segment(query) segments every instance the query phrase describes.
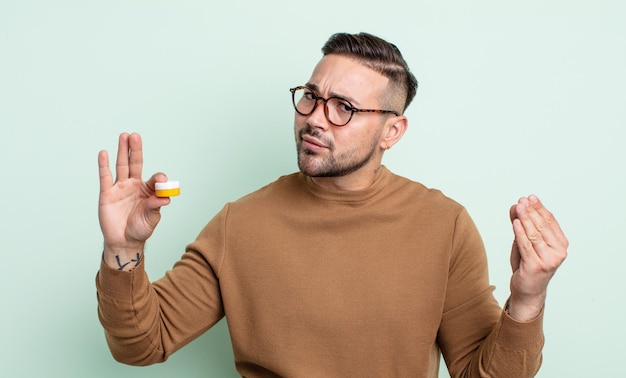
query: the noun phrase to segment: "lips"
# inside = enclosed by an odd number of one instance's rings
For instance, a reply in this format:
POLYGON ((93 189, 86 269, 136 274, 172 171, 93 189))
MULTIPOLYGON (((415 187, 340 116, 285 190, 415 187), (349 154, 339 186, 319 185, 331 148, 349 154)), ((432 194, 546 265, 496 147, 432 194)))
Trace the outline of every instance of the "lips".
POLYGON ((316 150, 323 149, 327 149, 328 147, 327 145, 318 139, 310 135, 304 134, 302 137, 303 145, 307 148, 316 150))

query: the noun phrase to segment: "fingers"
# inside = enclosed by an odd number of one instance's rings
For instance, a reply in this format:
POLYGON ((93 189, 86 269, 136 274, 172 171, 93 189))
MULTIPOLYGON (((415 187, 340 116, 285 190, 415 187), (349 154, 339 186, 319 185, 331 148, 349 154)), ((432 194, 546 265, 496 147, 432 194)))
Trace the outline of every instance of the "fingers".
MULTIPOLYGON (((169 197, 156 197, 156 195, 150 195, 148 202, 148 206, 151 211, 157 213, 160 211, 160 208, 169 204, 171 200, 169 197)), ((155 174, 146 181, 147 186, 154 192, 155 188, 155 182, 167 182, 167 178, 166 174, 160 172, 155 174)))
MULTIPOLYGON (((516 218, 512 221, 515 238, 515 243, 516 249, 512 250, 512 254, 516 253, 517 254, 516 258, 518 267, 522 260, 527 262, 536 261, 540 258, 536 251, 536 248, 528 235, 529 231, 527 231, 521 220, 516 218)), ((512 255, 512 263, 514 256, 512 255)), ((515 269, 515 265, 511 267, 515 269)))
POLYGON ((109 164, 108 154, 107 151, 101 150, 98 155, 99 174, 100 184, 100 192, 103 192, 110 188, 113 184, 113 180, 109 164))
POLYGON ((550 237, 550 227, 547 220, 540 215, 532 205, 529 198, 521 198, 515 208, 517 215, 517 223, 514 219, 514 229, 517 229, 516 236, 516 240, 525 242, 526 240, 531 243, 536 252, 542 251, 546 245, 545 237, 550 237), (519 224, 522 226, 520 230, 519 224), (519 235, 522 239, 518 238, 519 235))
MULTIPOLYGON (((511 311, 513 311, 513 299, 517 299, 532 304, 530 308, 537 309, 543 305, 547 286, 550 280, 567 256, 567 249, 568 243, 561 229, 553 215, 546 209, 536 196, 532 195, 521 199, 510 210, 515 238, 515 242, 511 254, 511 264, 514 271, 511 281, 511 311)), ((535 313, 534 309, 528 313, 535 313)))
POLYGON ((550 237, 550 240, 546 239, 547 243, 551 245, 560 245, 566 248, 568 247, 569 243, 566 237, 559 224, 554 216, 543 204, 536 196, 532 195, 528 198, 531 205, 546 223, 551 232, 550 233, 546 233, 546 237, 550 237))
POLYGON ((140 134, 134 133, 130 134, 126 133, 122 133, 119 137, 116 167, 116 181, 124 180, 130 178, 134 178, 141 179, 143 161, 142 152, 142 143, 140 134))
POLYGON ((523 259, 530 259, 538 257, 545 260, 560 259, 564 259, 568 243, 566 238, 558 223, 552 214, 547 210, 536 196, 532 195, 521 199, 511 209, 511 215, 516 241, 523 259))
MULTIPOLYGON (((110 188, 117 182, 128 179, 137 179, 141 180, 143 164, 142 147, 142 143, 141 136, 136 133, 129 134, 124 132, 119 135, 116 168, 116 177, 114 182, 109 165, 108 153, 104 150, 100 151, 98 157, 100 181, 100 191, 102 192, 110 188)), ((154 192, 155 182, 167 182, 167 176, 162 173, 157 173, 150 178, 146 183, 149 189, 154 192)), ((159 201, 161 204, 165 201, 159 201)))
POLYGON ((155 189, 155 183, 158 182, 167 182, 167 175, 161 172, 159 172, 150 177, 146 183, 150 189, 154 191, 155 189))
POLYGON ((129 142, 128 144, 129 137, 129 133, 122 133, 119 137, 116 164, 116 181, 124 180, 129 177, 129 168, 128 164, 129 156, 129 142))
POLYGON ((130 168, 129 167, 130 178, 136 178, 141 179, 142 173, 143 158, 142 155, 142 142, 141 137, 138 133, 134 133, 129 136, 130 158, 129 160, 130 168))
POLYGON ((511 222, 518 217, 516 208, 517 206, 517 204, 513 205, 512 205, 509 212, 510 214, 510 218, 511 222))
MULTIPOLYGON (((553 215, 541 202, 536 196, 532 195, 527 198, 520 200, 521 208, 527 216, 523 217, 527 220, 522 219, 522 224, 532 233, 528 235, 531 241, 540 238, 549 246, 559 248, 567 248, 568 242, 559 224, 553 215)), ((519 207, 516 211, 520 211, 519 207)))
POLYGON ((515 240, 512 245, 510 259, 510 264, 513 272, 514 272, 519 268, 521 259, 520 250, 515 240))

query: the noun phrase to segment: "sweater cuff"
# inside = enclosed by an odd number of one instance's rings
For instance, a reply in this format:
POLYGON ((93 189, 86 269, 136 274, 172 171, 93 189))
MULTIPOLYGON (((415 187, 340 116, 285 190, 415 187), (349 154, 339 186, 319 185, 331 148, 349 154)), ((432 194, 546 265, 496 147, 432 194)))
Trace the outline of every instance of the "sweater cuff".
POLYGON ((131 271, 122 271, 112 268, 102 260, 99 272, 96 277, 96 286, 99 295, 121 302, 132 302, 133 290, 150 283, 144 268, 144 264, 143 260, 131 271))
POLYGON ((529 321, 523 322, 518 321, 511 317, 506 311, 502 310, 500 333, 499 338, 503 340, 507 340, 506 346, 510 349, 517 349, 515 350, 525 349, 530 347, 532 348, 543 345, 544 338, 543 331, 543 327, 544 309, 542 309, 535 319, 529 321))

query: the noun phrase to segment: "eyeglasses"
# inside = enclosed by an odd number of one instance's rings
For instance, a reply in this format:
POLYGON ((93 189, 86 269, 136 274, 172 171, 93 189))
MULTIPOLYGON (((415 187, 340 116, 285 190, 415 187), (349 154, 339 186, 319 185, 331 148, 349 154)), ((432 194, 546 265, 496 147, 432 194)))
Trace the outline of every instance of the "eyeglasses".
POLYGON ((327 119, 332 125, 339 126, 345 126, 351 119, 355 112, 382 113, 390 113, 399 116, 397 112, 389 110, 369 109, 360 109, 353 107, 351 103, 344 98, 333 96, 326 99, 316 94, 313 89, 305 86, 299 86, 291 89, 293 105, 298 113, 304 116, 312 114, 315 110, 320 100, 324 102, 324 113, 327 119))

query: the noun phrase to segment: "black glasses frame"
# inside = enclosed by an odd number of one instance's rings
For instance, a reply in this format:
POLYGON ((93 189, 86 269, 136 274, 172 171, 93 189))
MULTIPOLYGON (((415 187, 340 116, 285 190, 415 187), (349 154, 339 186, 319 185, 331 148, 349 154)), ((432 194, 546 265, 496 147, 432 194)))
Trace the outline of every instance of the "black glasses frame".
POLYGON ((306 86, 298 86, 290 89, 292 96, 292 103, 296 112, 304 116, 308 116, 314 112, 320 100, 324 102, 324 113, 326 118, 332 125, 340 127, 348 124, 355 112, 376 113, 383 114, 388 113, 397 116, 401 115, 398 112, 390 110, 372 109, 362 109, 356 108, 347 100, 337 96, 333 96, 326 98, 320 96, 312 89, 306 86), (351 112, 350 116, 344 124, 337 124, 330 120, 328 105, 328 101, 332 99, 336 99, 340 100, 348 105, 351 112), (295 95, 296 91, 303 89, 309 90, 314 98, 315 102, 310 112, 304 113, 299 110, 296 103, 295 95))

